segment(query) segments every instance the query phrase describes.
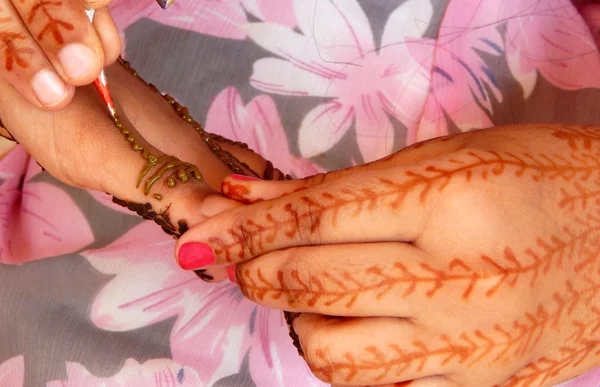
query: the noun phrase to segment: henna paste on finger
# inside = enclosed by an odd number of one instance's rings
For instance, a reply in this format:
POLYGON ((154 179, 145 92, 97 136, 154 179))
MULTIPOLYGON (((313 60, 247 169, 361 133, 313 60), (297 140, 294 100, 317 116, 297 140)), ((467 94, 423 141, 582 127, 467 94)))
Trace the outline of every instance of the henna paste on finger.
POLYGON ((53 16, 52 13, 60 14, 60 9, 63 5, 63 2, 59 0, 41 0, 31 8, 26 17, 26 23, 30 25, 36 21, 43 20, 44 25, 37 35, 37 39, 41 41, 46 35, 50 35, 58 45, 62 45, 65 42, 61 30, 72 31, 75 29, 72 24, 53 16), (50 12, 54 8, 60 8, 55 12, 50 12))
POLYGON ((293 326, 295 319, 299 317, 301 313, 296 313, 284 311, 284 316, 289 329, 289 334, 292 340, 294 346, 297 350, 300 356, 304 358, 304 353, 300 343, 299 337, 295 330, 293 326))
POLYGON ((164 211, 160 213, 154 211, 150 203, 141 203, 129 202, 112 196, 112 201, 117 204, 134 212, 144 219, 153 221, 161 227, 165 233, 172 236, 176 239, 180 237, 183 233, 188 230, 188 224, 183 220, 178 221, 177 226, 173 225, 168 214, 168 208, 164 211))
MULTIPOLYGON (((139 80, 149 87, 155 92, 161 95, 171 106, 178 116, 192 126, 201 137, 213 153, 236 174, 246 175, 245 171, 248 171, 258 177, 258 176, 249 166, 235 158, 231 153, 224 150, 213 140, 213 136, 204 131, 201 125, 194 120, 189 113, 188 109, 180 104, 171 96, 167 94, 163 94, 152 84, 148 83, 141 78, 137 72, 131 67, 130 63, 120 57, 118 61, 121 65, 139 80)), ((244 143, 243 149, 248 149, 244 143)))
MULTIPOLYGON (((161 95, 172 107, 179 117, 192 126, 201 137, 210 149, 230 170, 236 174, 245 175, 249 173, 255 177, 260 177, 260 174, 255 171, 246 164, 238 159, 229 152, 223 149, 217 142, 225 143, 257 154, 245 143, 231 140, 216 134, 206 132, 200 124, 193 119, 187 107, 183 106, 168 94, 163 94, 152 84, 145 82, 131 66, 130 63, 121 58, 117 61, 133 75, 149 87, 155 92, 161 95)), ((276 169, 270 161, 267 161, 267 165, 262 178, 265 180, 280 180, 286 178, 292 179, 290 175, 284 175, 280 170, 276 169)))
MULTIPOLYGON (((203 178, 197 167, 189 163, 184 162, 172 156, 165 156, 157 157, 149 152, 137 142, 133 134, 120 121, 119 116, 115 114, 114 123, 117 129, 124 135, 134 151, 139 152, 147 163, 140 173, 138 180, 136 184, 136 188, 140 186, 145 177, 156 167, 160 164, 157 171, 145 180, 143 191, 146 196, 150 193, 152 186, 170 170, 174 170, 171 176, 166 178, 168 188, 173 188, 177 186, 178 182, 185 183, 190 177, 201 182, 203 178)), ((163 199, 162 195, 156 194, 152 197, 159 201, 163 199)))
MULTIPOLYGON (((32 54, 35 52, 32 48, 22 47, 19 48, 15 47, 15 41, 20 40, 25 40, 25 35, 20 33, 0 32, 0 40, 4 49, 4 56, 5 58, 4 63, 5 69, 9 72, 13 70, 15 64, 23 69, 29 68, 29 62, 27 62, 23 55, 26 54, 32 54)), ((0 19, 1 23, 4 19, 0 19)))
MULTIPOLYGON (((335 226, 339 214, 347 210, 356 215, 374 208, 377 202, 393 211, 401 208, 409 194, 416 195, 421 203, 425 203, 432 192, 443 192, 452 181, 459 179, 471 183, 477 175, 483 182, 498 176, 510 174, 518 178, 529 178, 535 181, 564 181, 569 183, 584 182, 600 172, 600 156, 586 150, 584 145, 596 135, 600 142, 600 131, 570 129, 568 134, 570 143, 576 148, 578 142, 585 148, 580 152, 563 155, 532 154, 528 153, 518 154, 508 152, 484 151, 467 151, 448 161, 453 166, 443 166, 431 164, 418 169, 405 171, 405 179, 397 181, 384 178, 378 178, 378 184, 358 190, 343 190, 334 195, 324 191, 315 198, 304 196, 296 199, 277 211, 266 212, 263 219, 247 219, 239 225, 228 230, 227 234, 233 236, 233 242, 226 242, 219 238, 214 238, 209 242, 221 251, 216 253, 224 256, 227 262, 232 262, 234 255, 242 258, 248 250, 281 237, 293 239, 302 231, 312 234, 318 232, 325 215, 331 214, 331 223, 335 226), (302 230, 298 227, 303 224, 310 226, 310 230, 302 230), (246 240, 242 235, 252 235, 251 240, 246 240), (298 201, 304 205, 298 207, 298 201)), ((558 139, 566 135, 563 131, 552 128, 554 134, 558 139)))

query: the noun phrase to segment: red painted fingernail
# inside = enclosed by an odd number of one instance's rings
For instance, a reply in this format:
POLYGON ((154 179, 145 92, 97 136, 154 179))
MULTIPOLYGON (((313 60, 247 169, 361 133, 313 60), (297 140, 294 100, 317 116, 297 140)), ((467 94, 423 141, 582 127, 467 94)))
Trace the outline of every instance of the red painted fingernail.
POLYGON ((231 265, 227 267, 227 273, 230 281, 234 283, 236 283, 235 271, 236 267, 235 265, 231 265))
POLYGON ((189 242, 191 243, 186 243, 181 246, 178 253, 178 264, 185 270, 195 270, 215 263, 215 254, 212 248, 208 244, 197 242, 189 242))
POLYGON ((255 177, 242 175, 234 174, 232 174, 231 177, 232 179, 242 181, 260 181, 261 179, 255 177))

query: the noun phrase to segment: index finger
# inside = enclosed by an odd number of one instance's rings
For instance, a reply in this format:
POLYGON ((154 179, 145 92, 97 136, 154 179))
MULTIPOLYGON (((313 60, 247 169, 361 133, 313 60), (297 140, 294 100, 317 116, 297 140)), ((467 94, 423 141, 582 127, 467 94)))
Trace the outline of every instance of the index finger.
POLYGON ((180 266, 187 270, 214 264, 219 265, 240 263, 272 251, 293 247, 357 242, 412 241, 420 234, 424 223, 424 210, 422 193, 430 187, 430 180, 417 172, 418 168, 409 171, 393 168, 389 170, 358 174, 276 199, 233 209, 211 218, 184 234, 178 242, 176 252, 180 266))

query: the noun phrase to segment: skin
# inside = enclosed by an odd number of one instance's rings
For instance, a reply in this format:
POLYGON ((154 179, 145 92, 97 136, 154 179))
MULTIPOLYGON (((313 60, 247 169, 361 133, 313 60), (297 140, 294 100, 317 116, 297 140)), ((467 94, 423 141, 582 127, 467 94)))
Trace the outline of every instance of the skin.
MULTIPOLYGON (((0 80, 0 116, 5 129, 0 129, 0 135, 17 140, 39 164, 55 177, 65 183, 77 187, 105 192, 113 196, 115 202, 160 225, 169 234, 178 237, 190 227, 219 211, 239 204, 219 195, 219 188, 224 178, 233 173, 282 178, 281 172, 273 169, 271 164, 249 149, 222 139, 207 140, 208 135, 187 113, 186 109, 169 98, 165 98, 142 80, 123 61, 107 68, 107 74, 113 80, 112 93, 119 103, 117 107, 121 126, 117 127, 106 111, 105 107, 93 86, 78 88, 71 104, 61 111, 47 111, 32 106, 8 83, 0 80), (153 164, 148 161, 150 155, 158 161, 153 164)), ((225 271, 209 272, 203 270, 196 272, 203 280, 226 279, 225 271)))
POLYGON ((374 163, 304 180, 280 182, 255 182, 226 179, 223 186, 236 186, 233 197, 253 204, 228 210, 190 229, 176 244, 205 243, 213 248, 216 266, 236 264, 235 280, 248 299, 269 307, 301 314, 292 323, 308 366, 321 380, 341 386, 389 385, 411 382, 410 386, 550 386, 574 377, 600 364, 600 128, 569 125, 526 124, 466 133, 421 143, 374 163))
POLYGON ((64 108, 73 98, 75 91, 74 86, 88 85, 98 77, 103 67, 112 64, 116 61, 121 50, 122 42, 112 19, 106 7, 110 1, 106 0, 0 0, 0 39, 1 43, 0 54, 3 58, 0 64, 0 79, 13 86, 26 99, 32 104, 45 110, 58 110, 64 108), (32 79, 41 71, 46 71, 57 75, 66 92, 61 100, 48 104, 36 95, 32 86, 32 79), (61 50, 74 45, 80 45, 90 50, 91 56, 88 71, 73 77, 66 71, 60 58, 61 50), (85 12, 85 8, 97 10, 92 23, 85 12))

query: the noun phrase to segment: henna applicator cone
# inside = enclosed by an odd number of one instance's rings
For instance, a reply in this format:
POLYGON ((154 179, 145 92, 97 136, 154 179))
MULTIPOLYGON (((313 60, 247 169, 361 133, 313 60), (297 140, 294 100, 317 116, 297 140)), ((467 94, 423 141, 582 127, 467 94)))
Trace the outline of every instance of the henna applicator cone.
MULTIPOLYGON (((94 85, 100 96, 106 106, 110 115, 114 120, 116 117, 116 110, 113 99, 111 95, 104 69, 103 69, 100 74, 98 78, 94 81, 94 85)), ((93 21, 95 10, 93 9, 85 9, 86 13, 90 21, 93 21)))

